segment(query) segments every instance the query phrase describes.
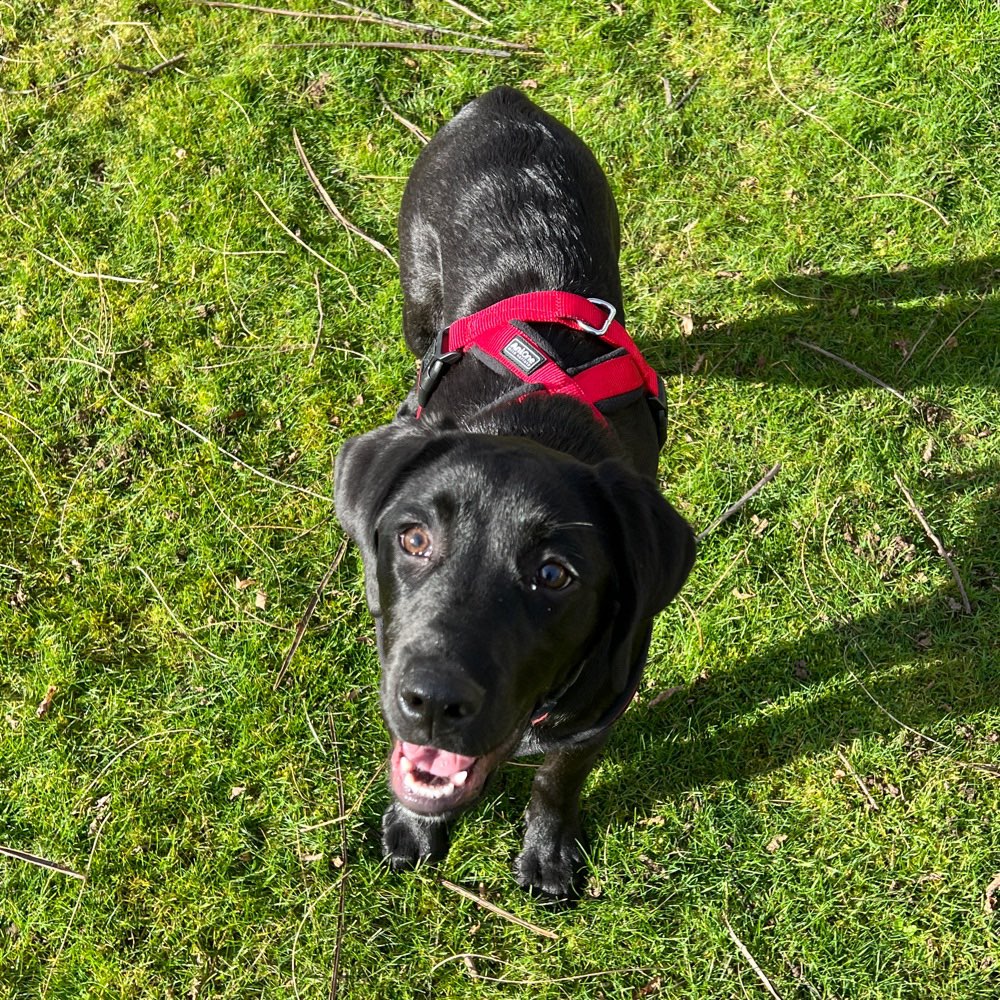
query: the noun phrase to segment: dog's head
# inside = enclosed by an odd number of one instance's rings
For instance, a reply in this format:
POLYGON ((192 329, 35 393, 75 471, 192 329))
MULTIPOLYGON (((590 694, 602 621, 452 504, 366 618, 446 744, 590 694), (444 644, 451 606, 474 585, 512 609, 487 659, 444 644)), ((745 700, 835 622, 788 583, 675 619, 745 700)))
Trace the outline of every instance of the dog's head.
MULTIPOLYGON (((415 812, 446 817, 477 797, 491 771, 517 747, 537 708, 580 670, 566 699, 581 724, 594 720, 622 689, 651 617, 669 602, 685 580, 695 554, 691 529, 651 484, 614 459, 591 466, 524 439, 435 430, 395 423, 346 442, 336 462, 337 516, 363 553, 368 604, 376 620, 382 664, 381 703, 393 742, 390 783, 397 800, 415 812)), ((553 713, 553 723, 566 727, 575 721, 553 713)))

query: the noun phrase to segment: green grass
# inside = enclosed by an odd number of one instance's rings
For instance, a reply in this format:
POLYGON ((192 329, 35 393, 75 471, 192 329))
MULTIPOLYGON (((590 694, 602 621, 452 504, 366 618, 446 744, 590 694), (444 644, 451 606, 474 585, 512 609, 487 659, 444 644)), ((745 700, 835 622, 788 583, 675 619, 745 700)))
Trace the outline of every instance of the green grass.
MULTIPOLYGON (((201 8, 172 0, 84 4, 15 0, 0 7, 0 844, 89 873, 86 882, 0 856, 0 998, 326 997, 343 888, 342 997, 760 997, 764 990, 726 930, 726 918, 783 998, 994 998, 1000 990, 1000 918, 984 906, 984 889, 1000 868, 998 779, 968 763, 1000 764, 1000 335, 1000 119, 1000 10, 988 0, 832 3, 683 0, 475 5, 494 20, 488 34, 527 42, 540 53, 501 60, 455 54, 273 47, 294 41, 414 37, 392 29, 201 8), (334 199, 353 221, 391 246, 401 189, 420 146, 382 101, 430 134, 467 99, 499 82, 521 84, 590 143, 611 177, 624 221, 623 267, 631 330, 668 379, 671 424, 660 472, 667 495, 701 529, 780 460, 782 472, 745 510, 709 535, 681 600, 658 619, 646 682, 586 790, 593 865, 586 897, 576 909, 551 911, 522 895, 509 874, 531 771, 508 765, 440 868, 397 877, 380 866, 377 829, 386 798, 376 659, 356 552, 338 568, 280 691, 271 690, 294 627, 342 539, 329 505, 332 460, 344 439, 388 420, 414 372, 401 338, 396 269, 326 214, 294 152, 293 128, 334 199), (902 498, 900 476, 953 556, 976 610, 963 615, 953 579, 902 498), (451 894, 441 875, 560 935, 546 940, 451 894), (915 409, 801 342, 836 353, 901 391, 915 409), (332 266, 311 257, 271 220, 255 193, 332 266), (348 821, 338 823, 338 765, 329 719, 334 720, 348 821), (185 62, 144 77, 119 66, 152 67, 183 52, 185 62), (41 254, 78 272, 141 279, 140 285, 70 275, 41 254), (219 449, 264 473, 316 496, 255 477, 219 449), (35 712, 51 684, 57 691, 44 719, 35 712)), ((478 26, 444 3, 384 1, 379 12, 475 31, 478 26)))

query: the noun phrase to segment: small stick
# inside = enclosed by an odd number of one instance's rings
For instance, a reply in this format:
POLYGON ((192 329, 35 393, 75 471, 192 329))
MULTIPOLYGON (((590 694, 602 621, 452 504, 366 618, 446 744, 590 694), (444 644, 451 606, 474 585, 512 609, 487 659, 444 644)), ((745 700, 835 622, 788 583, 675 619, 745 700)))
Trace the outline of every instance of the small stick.
POLYGON ((247 471, 262 479, 282 487, 333 504, 333 498, 294 484, 277 479, 249 465, 233 453, 228 451, 192 427, 172 416, 168 418, 175 424, 209 445, 247 471))
POLYGON ((938 536, 933 532, 921 510, 917 505, 898 474, 894 474, 895 480, 903 493, 907 503, 921 525, 925 533, 949 568, 961 595, 964 610, 967 615, 971 615, 973 611, 972 607, 958 570, 938 536))
POLYGON ((446 36, 470 39, 504 46, 512 49, 525 50, 529 48, 526 44, 512 42, 453 29, 381 15, 375 12, 341 0, 330 0, 333 4, 353 12, 351 16, 308 11, 301 11, 268 7, 216 0, 200 0, 200 5, 215 8, 224 8, 298 18, 356 22, 381 24, 434 36, 446 36))
POLYGON ((887 182, 891 180, 887 174, 883 171, 870 159, 833 129, 824 119, 796 103, 782 90, 775 77, 772 64, 772 50, 779 33, 780 28, 773 33, 766 49, 766 62, 768 74, 772 85, 782 99, 798 112, 815 121, 877 172, 887 182))
POLYGON ((445 879, 441 879, 440 884, 463 897, 517 925, 529 930, 538 935, 554 940, 558 940, 558 934, 526 921, 484 899, 467 889, 445 879))
POLYGON ((392 117, 406 128, 423 144, 429 143, 429 137, 418 127, 393 109, 383 97, 383 104, 385 108, 392 117))
MULTIPOLYGON (((344 926, 345 891, 346 871, 340 881, 339 892, 337 930, 334 959, 329 992, 328 996, 329 1000, 336 1000, 339 987, 339 976, 344 926)), ((328 722, 332 736, 338 799, 338 809, 340 817, 345 817, 345 801, 336 727, 332 712, 328 716, 328 722)), ((346 870, 347 858, 347 848, 346 825, 341 823, 341 859, 346 870)))
POLYGON ((702 540, 725 521, 737 513, 773 479, 781 469, 781 462, 777 462, 756 484, 735 503, 731 506, 706 529, 696 536, 697 542, 702 540))
POLYGON ((981 305, 959 322, 959 323, 942 341, 923 367, 926 369, 931 365, 948 343, 964 325, 976 316, 982 309, 984 305, 981 305))
POLYGON ((360 808, 368 792, 381 775, 387 766, 387 762, 383 761, 373 774, 350 809, 342 816, 316 824, 299 828, 301 834, 345 822, 353 816, 360 808))
POLYGON ((869 194, 854 196, 859 200, 878 198, 896 198, 910 200, 920 204, 934 212, 941 220, 944 226, 949 226, 950 223, 946 216, 935 206, 931 203, 921 198, 911 194, 898 192, 881 192, 879 193, 869 194))
POLYGON ((879 811, 878 805, 871 794, 867 786, 863 780, 858 774, 842 751, 838 749, 837 752, 839 758, 847 770, 852 776, 868 802, 871 811, 879 811))
POLYGON ((761 968, 749 951, 734 931, 726 915, 722 914, 722 920, 729 935, 741 953, 758 977, 765 988, 775 1000, 782 1000, 761 968))
POLYGON ((214 653, 195 639, 169 606, 161 592, 145 569, 136 563, 136 568, 148 583, 168 614, 186 638, 210 657, 222 663, 227 663, 226 659, 214 653))
POLYGON ((254 189, 251 189, 269 215, 279 226, 282 230, 309 253, 327 266, 336 271, 340 272, 339 268, 313 249, 307 244, 297 235, 277 216, 264 199, 262 195, 254 189))
POLYGON ((277 691, 286 674, 292 659, 300 645, 306 629, 322 596, 324 590, 330 579, 339 566, 346 552, 348 544, 346 538, 338 550, 331 564, 321 580, 297 625, 292 642, 283 660, 272 689, 277 691))
POLYGON ((486 18, 460 3, 455 0, 445 0, 443 1, 472 19, 488 27, 492 27, 492 22, 486 18))
POLYGON ((702 81, 702 74, 697 74, 688 86, 677 100, 673 107, 674 111, 680 111, 694 93, 702 81))
POLYGON ((129 72, 150 77, 154 76, 166 69, 184 62, 187 58, 187 53, 182 53, 178 55, 165 60, 151 67, 147 68, 132 66, 121 62, 114 64, 120 69, 129 72))
POLYGON ((306 154, 296 130, 292 128, 293 140, 300 160, 307 173, 311 182, 327 209, 342 226, 359 237, 387 257, 393 264, 398 266, 396 259, 390 251, 379 241, 365 233, 343 215, 321 183, 306 154))
POLYGON ((80 880, 85 880, 86 876, 69 868, 43 858, 11 848, 0 845, 0 855, 23 861, 41 868, 67 875, 80 880))
POLYGON ((130 278, 91 272, 80 272, 66 265, 35 248, 35 252, 43 258, 72 276, 83 279, 92 279, 130 284, 145 284, 145 279, 130 278))
POLYGON ((308 360, 307 367, 312 367, 314 362, 315 356, 319 346, 323 329, 324 315, 318 272, 314 272, 314 280, 316 291, 318 314, 317 332, 315 341, 308 360))
POLYGON ((710 0, 703 0, 706 6, 710 9, 715 13, 720 15, 724 12, 710 0))
MULTIPOLYGON (((368 49, 386 49, 451 53, 460 53, 506 59, 510 58, 511 51, 475 48, 471 47, 387 41, 339 41, 337 42, 309 42, 276 44, 271 47, 278 49, 304 49, 327 48, 368 49)), ((525 52, 530 55, 535 53, 525 52)))
POLYGON ((868 372, 851 362, 817 345, 795 337, 795 342, 835 361, 854 371, 875 384, 889 392, 906 404, 919 415, 921 409, 900 392, 868 372))

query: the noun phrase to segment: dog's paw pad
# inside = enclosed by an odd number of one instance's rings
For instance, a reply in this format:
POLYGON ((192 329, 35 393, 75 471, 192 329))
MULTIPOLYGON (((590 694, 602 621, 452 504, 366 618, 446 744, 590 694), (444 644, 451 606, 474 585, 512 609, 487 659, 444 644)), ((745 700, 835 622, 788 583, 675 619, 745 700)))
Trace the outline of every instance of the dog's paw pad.
POLYGON ((575 837, 565 837, 554 843, 537 846, 526 846, 515 862, 514 869, 516 879, 519 885, 528 891, 556 899, 574 899, 578 894, 578 884, 584 865, 583 852, 575 837))

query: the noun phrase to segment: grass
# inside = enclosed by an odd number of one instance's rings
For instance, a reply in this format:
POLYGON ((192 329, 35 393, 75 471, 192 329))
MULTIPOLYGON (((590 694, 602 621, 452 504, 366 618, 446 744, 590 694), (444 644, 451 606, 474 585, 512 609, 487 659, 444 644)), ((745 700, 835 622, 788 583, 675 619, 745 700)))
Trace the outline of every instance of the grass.
POLYGON ((764 995, 727 922, 783 998, 994 998, 1000 988, 999 925, 984 896, 1000 865, 997 776, 968 764, 1000 765, 998 590, 1000 167, 1000 11, 988 0, 833 3, 687 1, 477 4, 494 22, 487 30, 444 3, 379 3, 380 12, 529 43, 537 53, 504 60, 446 53, 274 48, 280 42, 417 37, 391 28, 300 20, 178 2, 73 4, 14 0, 0 10, 0 845, 67 865, 86 880, 0 857, 0 997, 327 997, 343 892, 342 997, 735 997, 764 995), (631 330, 668 379, 671 425, 660 471, 666 493, 700 530, 780 460, 782 471, 743 511, 709 535, 682 598, 658 619, 645 685, 587 788, 593 871, 580 906, 554 912, 522 896, 509 873, 531 771, 507 766, 480 810, 461 824, 445 865, 395 877, 380 866, 377 827, 387 794, 378 771, 388 749, 377 706, 377 664, 355 551, 336 569, 282 687, 272 686, 297 622, 342 540, 329 503, 331 462, 344 438, 386 422, 414 373, 400 337, 400 298, 394 266, 326 214, 295 154, 292 128, 341 211, 391 248, 402 184, 420 144, 382 103, 430 134, 470 97, 500 82, 521 84, 590 142, 612 179, 624 222, 623 266, 631 330), (950 573, 903 500, 898 475, 952 554, 975 607, 965 616, 950 573), (453 894, 440 877, 479 889, 494 903, 559 935, 546 940, 453 894), (903 393, 912 407, 802 341, 839 355, 903 393), (310 255, 273 221, 261 202, 327 262, 310 255))

